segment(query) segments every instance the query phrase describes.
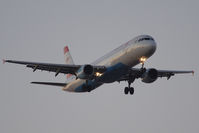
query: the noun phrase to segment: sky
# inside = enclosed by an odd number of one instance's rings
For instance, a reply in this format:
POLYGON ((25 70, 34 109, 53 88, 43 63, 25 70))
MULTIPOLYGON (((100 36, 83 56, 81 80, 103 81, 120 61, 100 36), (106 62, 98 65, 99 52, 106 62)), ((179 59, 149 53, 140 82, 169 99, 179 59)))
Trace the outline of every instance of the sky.
POLYGON ((139 79, 135 81, 132 85, 135 89, 134 95, 124 95, 123 90, 127 84, 126 82, 106 84, 89 93, 71 93, 62 91, 60 87, 34 85, 29 83, 32 81, 41 81, 64 82, 66 81, 65 75, 60 74, 56 78, 53 73, 43 72, 37 71, 33 73, 32 70, 24 66, 13 64, 0 64, 0 132, 5 133, 16 132, 41 133, 45 132, 52 133, 57 132, 61 133, 70 132, 93 132, 97 133, 106 132, 110 132, 119 133, 124 132, 128 133, 132 132, 141 133, 145 132, 152 133, 166 133, 170 132, 183 133, 191 132, 194 133, 199 133, 199 95, 199 80, 198 71, 199 65, 197 57, 199 57, 198 49, 199 27, 198 7, 199 3, 197 0, 168 0, 164 1, 158 0, 73 0, 0 0, 0 59, 7 59, 53 63, 64 63, 63 46, 68 45, 74 61, 77 64, 87 64, 92 62, 96 59, 129 40, 139 35, 146 34, 151 35, 157 41, 157 48, 155 54, 145 62, 145 67, 150 68, 174 70, 194 70, 196 74, 177 75, 168 80, 161 78, 151 84, 145 84, 139 79))

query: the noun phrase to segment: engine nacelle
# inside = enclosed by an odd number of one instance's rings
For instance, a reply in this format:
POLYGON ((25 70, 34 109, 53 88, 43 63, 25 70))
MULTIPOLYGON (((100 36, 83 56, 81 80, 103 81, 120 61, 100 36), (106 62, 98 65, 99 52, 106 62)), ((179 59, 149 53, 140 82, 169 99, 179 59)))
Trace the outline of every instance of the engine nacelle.
POLYGON ((156 69, 152 68, 150 69, 145 69, 147 70, 143 73, 142 78, 142 82, 147 83, 151 83, 157 80, 158 76, 158 73, 156 69))
POLYGON ((88 65, 85 65, 81 67, 80 68, 78 71, 76 75, 77 75, 77 78, 84 79, 91 79, 92 78, 94 73, 94 69, 92 65, 86 64, 88 65))

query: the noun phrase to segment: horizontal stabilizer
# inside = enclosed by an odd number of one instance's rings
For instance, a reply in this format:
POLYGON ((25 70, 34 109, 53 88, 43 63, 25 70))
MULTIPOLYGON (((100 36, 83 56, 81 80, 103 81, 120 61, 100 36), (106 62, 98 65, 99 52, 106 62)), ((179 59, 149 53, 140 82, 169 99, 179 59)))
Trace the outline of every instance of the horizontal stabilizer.
POLYGON ((68 84, 65 83, 61 83, 49 82, 30 82, 33 84, 38 84, 45 85, 58 86, 64 87, 68 84))

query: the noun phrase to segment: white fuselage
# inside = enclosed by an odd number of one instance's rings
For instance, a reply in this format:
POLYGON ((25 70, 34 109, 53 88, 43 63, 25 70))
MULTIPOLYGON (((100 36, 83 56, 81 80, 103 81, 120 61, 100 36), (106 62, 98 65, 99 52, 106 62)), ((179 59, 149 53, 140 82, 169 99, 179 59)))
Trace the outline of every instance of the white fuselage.
MULTIPOLYGON (((95 61, 96 62, 91 63, 91 65, 96 65, 105 66, 108 68, 109 72, 103 74, 99 84, 96 84, 92 87, 94 87, 94 89, 98 87, 104 83, 110 83, 115 81, 124 74, 128 72, 124 71, 125 67, 133 67, 138 64, 140 63, 140 59, 143 57, 148 58, 155 52, 156 48, 156 43, 152 37, 147 35, 142 35, 137 37, 136 37, 107 54, 95 61), (116 71, 115 67, 119 67, 118 68, 116 71), (124 73, 120 73, 121 70, 124 73)), ((62 89, 66 91, 77 92, 81 92, 76 89, 84 84, 85 84, 86 80, 78 79, 74 79, 72 82, 68 83, 66 87, 65 87, 62 89)))

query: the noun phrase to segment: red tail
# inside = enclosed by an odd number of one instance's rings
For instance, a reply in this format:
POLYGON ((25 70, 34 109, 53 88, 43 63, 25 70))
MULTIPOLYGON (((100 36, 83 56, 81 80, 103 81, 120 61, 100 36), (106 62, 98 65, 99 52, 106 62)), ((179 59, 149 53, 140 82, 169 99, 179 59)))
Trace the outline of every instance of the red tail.
MULTIPOLYGON (((70 53, 69 50, 68 46, 66 46, 64 47, 64 51, 65 63, 68 64, 74 64, 74 62, 70 53)), ((71 74, 67 74, 66 77, 68 79, 72 76, 74 75, 71 74)))

